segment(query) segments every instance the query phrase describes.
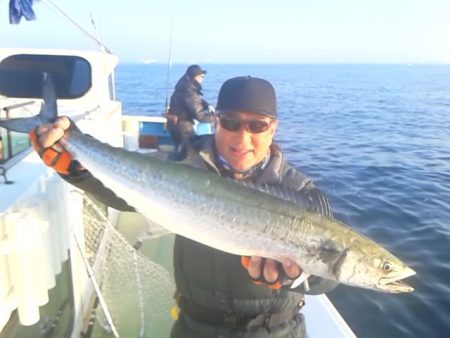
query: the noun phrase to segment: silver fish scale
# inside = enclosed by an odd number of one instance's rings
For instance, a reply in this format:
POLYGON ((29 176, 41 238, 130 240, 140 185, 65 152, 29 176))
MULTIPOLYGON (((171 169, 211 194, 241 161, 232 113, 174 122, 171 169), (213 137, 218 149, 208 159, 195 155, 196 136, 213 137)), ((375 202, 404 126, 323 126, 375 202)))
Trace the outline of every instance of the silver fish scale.
POLYGON ((257 254, 277 258, 282 254, 293 258, 299 255, 299 250, 306 239, 311 240, 311 234, 303 236, 297 231, 299 219, 290 215, 296 211, 294 205, 257 190, 249 188, 235 182, 191 168, 181 164, 167 162, 137 153, 131 153, 119 148, 113 148, 83 135, 74 132, 66 144, 67 149, 88 169, 109 188, 122 197, 142 213, 169 230, 228 252, 243 255, 257 254), (287 213, 280 215, 279 211, 284 209, 287 213))

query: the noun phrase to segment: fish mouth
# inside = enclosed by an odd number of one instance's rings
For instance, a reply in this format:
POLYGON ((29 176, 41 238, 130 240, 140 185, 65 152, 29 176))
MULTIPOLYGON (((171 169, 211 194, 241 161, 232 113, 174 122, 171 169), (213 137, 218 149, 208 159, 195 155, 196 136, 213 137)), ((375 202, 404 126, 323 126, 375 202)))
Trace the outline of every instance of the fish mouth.
POLYGON ((385 292, 392 293, 406 293, 414 291, 413 287, 403 281, 403 279, 407 278, 416 274, 415 270, 408 268, 400 274, 396 274, 393 276, 383 277, 379 279, 378 284, 378 289, 385 292))

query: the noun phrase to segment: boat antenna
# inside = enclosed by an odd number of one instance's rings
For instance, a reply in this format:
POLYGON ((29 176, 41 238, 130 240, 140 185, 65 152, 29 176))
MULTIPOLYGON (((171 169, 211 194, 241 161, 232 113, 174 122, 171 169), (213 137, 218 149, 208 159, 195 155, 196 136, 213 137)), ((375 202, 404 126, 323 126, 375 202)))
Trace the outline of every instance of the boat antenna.
POLYGON ((170 104, 169 104, 170 76, 172 65, 172 50, 173 30, 173 21, 172 19, 170 24, 169 43, 169 51, 167 68, 166 81, 166 97, 165 101, 164 114, 168 112, 170 104))
POLYGON ((79 24, 66 13, 51 0, 43 0, 42 2, 51 10, 55 11, 66 20, 68 21, 77 28, 89 38, 91 39, 104 48, 105 51, 110 54, 113 54, 110 49, 106 46, 97 38, 91 34, 87 31, 79 24))

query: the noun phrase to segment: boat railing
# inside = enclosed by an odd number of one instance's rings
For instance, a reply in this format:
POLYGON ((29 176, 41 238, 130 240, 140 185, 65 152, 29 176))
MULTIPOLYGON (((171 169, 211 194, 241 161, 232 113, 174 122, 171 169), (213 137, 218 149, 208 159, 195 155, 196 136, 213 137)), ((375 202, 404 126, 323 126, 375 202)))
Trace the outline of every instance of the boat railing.
MULTIPOLYGON (((20 134, 0 128, 0 176, 2 176, 5 184, 9 184, 14 183, 7 178, 7 172, 10 167, 25 155, 30 147, 30 141, 26 135, 20 134)), ((12 117, 15 115, 13 111, 18 109, 22 112, 24 108, 35 104, 35 101, 28 101, 24 102, 18 103, 3 107, 0 107, 0 119, 6 118, 7 119, 12 117)))
MULTIPOLYGON (((0 150, 0 165, 6 162, 29 147, 30 145, 28 138, 8 130, 0 131, 0 144, 1 142, 0 150)), ((11 105, 4 107, 0 107, 0 118, 5 119, 11 118, 16 114, 11 114, 11 111, 18 109, 22 109, 27 106, 35 104, 35 101, 26 101, 28 102, 19 103, 11 105)))

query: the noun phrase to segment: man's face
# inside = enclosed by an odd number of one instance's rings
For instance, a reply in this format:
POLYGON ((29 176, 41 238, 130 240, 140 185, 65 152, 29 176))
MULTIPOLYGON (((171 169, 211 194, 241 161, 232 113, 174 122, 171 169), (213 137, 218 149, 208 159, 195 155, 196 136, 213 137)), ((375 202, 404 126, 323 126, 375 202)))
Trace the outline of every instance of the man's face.
POLYGON ((198 76, 197 74, 194 78, 194 80, 198 82, 200 85, 203 81, 205 76, 205 74, 199 74, 198 76))
POLYGON ((277 124, 277 120, 256 113, 248 112, 235 112, 221 115, 218 119, 229 120, 224 123, 217 122, 215 136, 216 147, 219 155, 223 157, 233 169, 240 171, 244 171, 249 169, 262 161, 268 152, 276 130, 277 124), (236 131, 227 130, 226 125, 231 125, 236 131), (267 130, 260 132, 252 132, 252 130, 261 130, 268 126, 267 130), (240 128, 236 129, 240 122, 245 122, 240 124, 240 128))

